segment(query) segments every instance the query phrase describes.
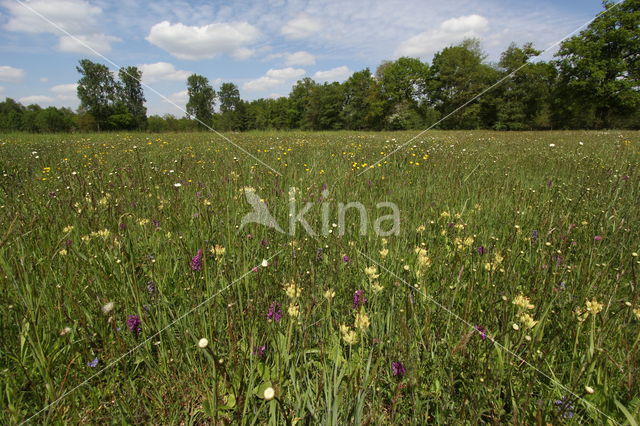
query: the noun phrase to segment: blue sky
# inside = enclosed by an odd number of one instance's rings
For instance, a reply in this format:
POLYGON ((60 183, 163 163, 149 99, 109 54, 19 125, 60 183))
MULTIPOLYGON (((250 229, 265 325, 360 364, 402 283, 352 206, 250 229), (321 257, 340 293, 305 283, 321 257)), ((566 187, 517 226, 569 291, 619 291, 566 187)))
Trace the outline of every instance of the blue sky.
MULTIPOLYGON (((503 0, 386 0, 321 0, 315 1, 255 0, 220 1, 142 0, 0 0, 0 99, 11 97, 24 103, 76 107, 75 84, 79 78, 75 69, 78 59, 88 58, 117 69, 88 49, 86 44, 120 66, 135 65, 143 69, 143 80, 180 107, 186 103, 186 77, 192 73, 204 74, 216 88, 223 81, 236 82, 244 99, 287 95, 296 80, 309 75, 317 81, 342 81, 353 72, 369 67, 373 72, 382 60, 411 55, 430 62, 434 52, 468 37, 479 37, 490 60, 496 60, 509 43, 532 41, 542 51, 602 11, 600 0, 537 1, 503 0), (73 36, 69 36, 39 17, 37 12, 73 36)), ((145 88, 149 113, 183 115, 182 111, 145 88)))

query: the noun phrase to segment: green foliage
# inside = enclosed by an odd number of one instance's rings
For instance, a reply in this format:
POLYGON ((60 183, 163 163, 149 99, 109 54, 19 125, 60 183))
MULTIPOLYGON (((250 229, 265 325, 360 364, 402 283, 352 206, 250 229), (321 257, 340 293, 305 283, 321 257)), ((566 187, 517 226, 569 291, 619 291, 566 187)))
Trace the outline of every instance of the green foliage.
POLYGON ((186 105, 186 110, 188 115, 196 119, 199 123, 199 128, 205 128, 212 125, 212 120, 216 94, 206 77, 196 74, 192 74, 187 81, 187 88, 189 99, 186 105))
POLYGON ((587 112, 587 126, 597 128, 610 127, 614 118, 633 115, 640 106, 640 55, 640 0, 625 0, 619 4, 609 1, 603 1, 604 6, 608 11, 600 15, 581 33, 563 42, 557 54, 559 58, 556 63, 560 74, 558 93, 560 119, 573 120, 587 112), (587 105, 586 112, 582 109, 587 105))

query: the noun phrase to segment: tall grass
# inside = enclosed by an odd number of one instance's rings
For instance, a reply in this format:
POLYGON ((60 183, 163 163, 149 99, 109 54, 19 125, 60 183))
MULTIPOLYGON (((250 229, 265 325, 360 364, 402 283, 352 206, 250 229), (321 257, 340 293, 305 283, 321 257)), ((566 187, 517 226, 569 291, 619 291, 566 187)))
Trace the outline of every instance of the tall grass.
POLYGON ((277 175, 211 134, 168 134, 0 135, 0 347, 1 423, 95 423, 392 424, 513 423, 517 424, 633 422, 640 412, 638 357, 640 306, 637 277, 640 258, 640 217, 639 132, 527 132, 523 133, 431 132, 371 169, 370 165, 414 135, 409 133, 252 133, 233 135, 232 139, 283 175, 277 175), (380 215, 376 202, 396 202, 401 212, 401 234, 380 239, 371 228, 361 236, 356 215, 347 214, 347 234, 321 234, 321 196, 326 188, 332 223, 337 223, 337 203, 362 202, 372 219, 380 215), (297 187, 296 203, 317 202, 305 217, 319 235, 308 236, 300 226, 293 237, 256 224, 239 229, 242 217, 251 210, 244 196, 244 187, 253 187, 283 228, 288 229, 289 188, 297 187), (283 318, 268 320, 267 313, 277 301, 283 318), (135 314, 141 320, 140 331, 130 329, 126 320, 135 314), (354 308, 354 291, 361 290, 367 301, 354 308), (203 249, 202 268, 192 268, 192 258, 203 249), (276 397, 265 401, 264 389, 273 387, 276 397), (206 349, 197 345, 202 337, 209 339, 206 349), (394 362, 404 366, 404 374, 391 367, 394 362), (284 291, 293 282, 300 293, 284 291))

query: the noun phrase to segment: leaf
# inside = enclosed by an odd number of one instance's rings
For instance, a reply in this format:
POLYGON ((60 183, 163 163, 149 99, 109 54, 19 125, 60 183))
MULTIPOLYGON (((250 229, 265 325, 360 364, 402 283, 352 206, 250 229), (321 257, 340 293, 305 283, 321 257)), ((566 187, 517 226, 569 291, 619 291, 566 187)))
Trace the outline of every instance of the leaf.
POLYGON ((627 419, 627 420, 631 426, 638 426, 638 424, 633 415, 629 412, 625 406, 616 399, 614 401, 616 405, 623 413, 627 419))

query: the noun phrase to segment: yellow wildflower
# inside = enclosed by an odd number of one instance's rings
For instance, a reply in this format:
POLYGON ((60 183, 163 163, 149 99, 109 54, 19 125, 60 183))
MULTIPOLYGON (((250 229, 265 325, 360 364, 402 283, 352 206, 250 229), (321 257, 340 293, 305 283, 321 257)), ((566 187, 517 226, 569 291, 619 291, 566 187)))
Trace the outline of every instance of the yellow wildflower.
POLYGON ((298 305, 294 304, 290 304, 288 308, 288 314, 292 317, 297 318, 300 314, 300 310, 298 305))
POLYGON ((335 291, 331 289, 327 289, 324 294, 324 296, 327 300, 331 301, 335 296, 335 291))
POLYGON ((590 313, 591 315, 595 315, 602 311, 603 307, 603 304, 599 303, 595 298, 590 301, 586 300, 586 311, 590 313))
POLYGON ((531 305, 529 298, 525 296, 522 293, 515 297, 512 303, 518 306, 523 309, 532 309, 536 306, 532 304, 531 305))
POLYGON ((370 322, 369 318, 366 313, 362 312, 356 314, 355 322, 354 324, 356 328, 363 330, 368 328, 370 324, 370 322))
POLYGON ((292 282, 287 285, 285 285, 285 289, 286 295, 290 298, 296 298, 300 296, 302 291, 302 288, 297 286, 294 282, 292 282))
POLYGON ((533 319, 533 317, 526 313, 524 313, 520 315, 519 319, 525 328, 529 329, 534 327, 538 322, 533 319))

